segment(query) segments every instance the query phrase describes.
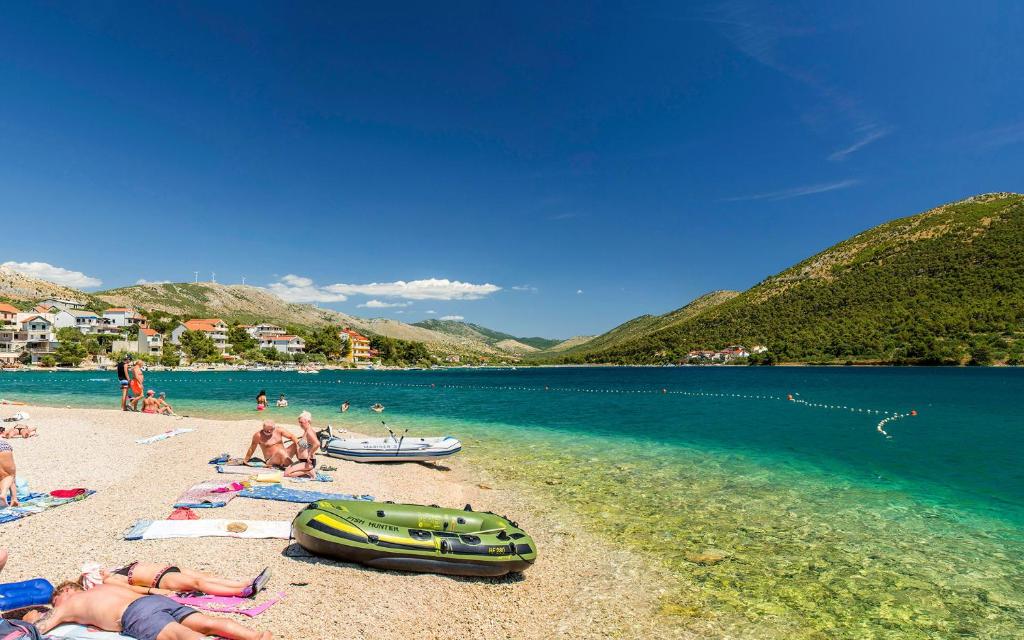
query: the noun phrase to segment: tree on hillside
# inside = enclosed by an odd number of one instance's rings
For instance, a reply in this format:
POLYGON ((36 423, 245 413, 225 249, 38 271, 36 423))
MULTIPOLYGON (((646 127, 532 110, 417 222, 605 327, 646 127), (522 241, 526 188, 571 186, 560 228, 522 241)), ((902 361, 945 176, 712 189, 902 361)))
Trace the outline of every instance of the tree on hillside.
POLYGON ((238 325, 234 325, 229 328, 228 333, 228 341, 231 345, 231 351, 233 354, 240 355, 258 346, 257 340, 250 335, 245 329, 238 325))
POLYGON ((328 326, 322 326, 316 328, 309 332, 309 335, 306 339, 306 352, 322 354, 329 359, 335 359, 340 357, 343 350, 343 342, 338 334, 339 332, 336 327, 328 326))
POLYGON ((163 347, 160 358, 160 364, 169 367, 179 366, 180 362, 180 352, 176 346, 168 342, 166 342, 163 347))
POLYGON ((137 339, 140 330, 139 325, 135 324, 130 324, 125 327, 125 332, 129 337, 131 339, 137 339))
POLYGON ((79 341, 65 341, 60 343, 54 353, 57 362, 63 366, 78 366, 85 358, 89 354, 85 346, 79 341))
POLYGON ((83 339, 83 335, 79 329, 72 327, 62 327, 57 329, 56 336, 58 342, 62 343, 79 342, 83 339))
POLYGON ((187 330, 181 335, 180 341, 183 352, 193 361, 203 360, 214 356, 217 352, 215 344, 211 338, 203 332, 187 330))

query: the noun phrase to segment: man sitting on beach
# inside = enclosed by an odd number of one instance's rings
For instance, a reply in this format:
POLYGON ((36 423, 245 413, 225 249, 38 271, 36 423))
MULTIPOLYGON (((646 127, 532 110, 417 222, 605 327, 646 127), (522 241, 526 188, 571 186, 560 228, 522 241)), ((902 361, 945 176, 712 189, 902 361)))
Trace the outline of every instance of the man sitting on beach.
POLYGON ((248 629, 232 620, 208 616, 161 595, 142 595, 120 586, 103 584, 86 591, 77 582, 64 582, 55 589, 52 600, 53 608, 45 613, 31 612, 24 617, 25 621, 33 623, 43 635, 62 623, 74 623, 98 628, 106 631, 119 632, 139 640, 200 640, 207 636, 215 636, 236 640, 272 640, 272 634, 248 629))
POLYGON ((250 446, 243 459, 243 465, 247 465, 258 446, 261 450, 267 466, 285 469, 292 464, 292 457, 288 450, 295 450, 297 446, 297 438, 288 431, 279 427, 271 420, 265 420, 262 426, 252 437, 250 446), (285 448, 284 439, 290 440, 292 444, 285 448))
POLYGON ((161 392, 157 398, 158 402, 158 410, 160 414, 167 415, 175 415, 173 409, 166 400, 166 392, 161 392))

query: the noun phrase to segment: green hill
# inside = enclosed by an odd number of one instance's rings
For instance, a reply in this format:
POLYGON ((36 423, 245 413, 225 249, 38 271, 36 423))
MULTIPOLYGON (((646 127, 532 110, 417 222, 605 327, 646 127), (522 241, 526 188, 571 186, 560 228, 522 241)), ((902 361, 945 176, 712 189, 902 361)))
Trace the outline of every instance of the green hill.
POLYGON ((491 329, 472 323, 454 320, 429 319, 412 324, 415 326, 450 335, 472 339, 496 346, 509 341, 530 347, 533 350, 543 350, 551 348, 561 343, 561 340, 538 337, 519 337, 491 329))
POLYGON ((686 313, 696 302, 666 316, 637 318, 559 357, 560 362, 656 363, 681 361, 689 350, 719 348, 732 344, 763 344, 782 361, 859 361, 935 363, 1018 361, 1024 356, 1024 231, 1024 195, 999 193, 977 196, 874 227, 817 254, 735 296, 693 313, 686 313), (676 313, 675 320, 657 322, 676 313))

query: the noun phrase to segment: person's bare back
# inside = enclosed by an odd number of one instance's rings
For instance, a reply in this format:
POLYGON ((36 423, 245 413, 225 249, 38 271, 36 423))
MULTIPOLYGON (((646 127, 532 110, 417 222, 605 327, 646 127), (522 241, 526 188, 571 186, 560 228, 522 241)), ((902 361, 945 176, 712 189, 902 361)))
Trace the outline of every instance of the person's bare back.
POLYGON ((119 586, 99 585, 87 591, 77 590, 66 593, 54 609, 42 615, 35 623, 41 632, 46 633, 61 622, 73 622, 84 625, 92 626, 108 631, 122 631, 121 620, 124 612, 130 604, 144 596, 119 586))

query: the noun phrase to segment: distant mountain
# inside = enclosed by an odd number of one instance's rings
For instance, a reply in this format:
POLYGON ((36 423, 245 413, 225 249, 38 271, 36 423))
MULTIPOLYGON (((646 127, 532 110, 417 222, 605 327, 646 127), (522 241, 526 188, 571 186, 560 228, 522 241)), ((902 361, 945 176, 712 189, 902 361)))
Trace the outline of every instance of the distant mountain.
POLYGON ((456 354, 469 357, 508 358, 510 352, 494 346, 489 341, 456 336, 383 318, 367 319, 328 309, 322 309, 306 304, 288 303, 269 291, 258 287, 212 283, 172 283, 139 285, 89 293, 26 276, 6 268, 0 268, 0 301, 8 301, 23 308, 30 308, 33 303, 48 297, 78 299, 97 311, 116 306, 128 306, 151 311, 161 311, 184 318, 197 317, 219 317, 228 322, 253 323, 261 321, 307 326, 327 324, 350 327, 370 335, 378 335, 423 342, 434 352, 440 355, 456 354))
POLYGON ((412 324, 415 326, 449 335, 463 337, 488 344, 510 353, 525 353, 545 350, 554 347, 563 341, 538 337, 518 337, 471 323, 454 320, 429 319, 412 324))
POLYGON ((560 362, 672 363, 683 359, 689 350, 719 348, 731 344, 766 345, 771 353, 785 361, 951 363, 1024 360, 1024 195, 1009 193, 994 193, 976 196, 874 227, 815 255, 737 295, 731 291, 711 294, 665 316, 637 318, 557 357, 560 362))

